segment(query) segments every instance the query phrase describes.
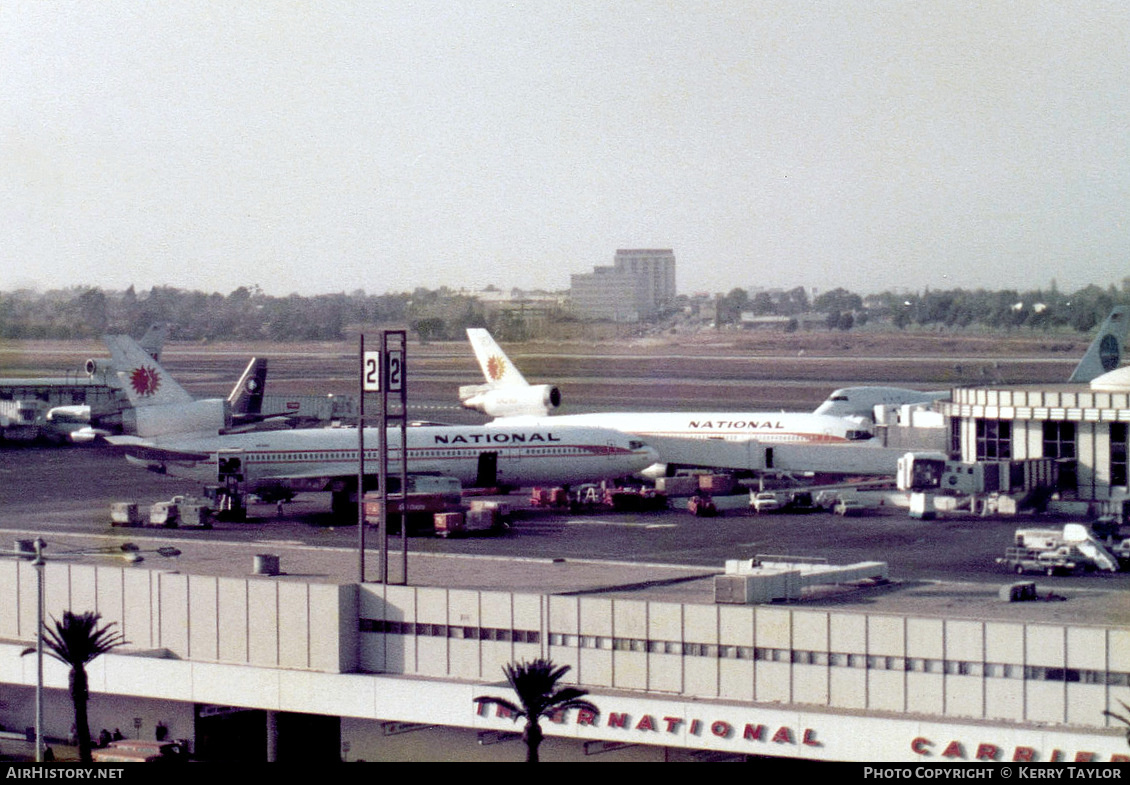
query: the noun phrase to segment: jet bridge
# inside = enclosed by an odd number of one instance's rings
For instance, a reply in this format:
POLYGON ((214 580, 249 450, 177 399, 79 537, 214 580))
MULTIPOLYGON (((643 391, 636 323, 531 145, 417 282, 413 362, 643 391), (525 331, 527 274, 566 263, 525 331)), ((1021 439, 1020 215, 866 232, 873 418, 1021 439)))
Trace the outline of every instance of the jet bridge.
POLYGON ((643 438, 659 452, 661 461, 669 466, 675 465, 755 472, 806 472, 866 476, 896 476, 899 458, 905 454, 905 450, 886 448, 870 444, 813 445, 809 444, 767 443, 751 439, 740 441, 728 441, 720 439, 693 439, 648 435, 643 438))

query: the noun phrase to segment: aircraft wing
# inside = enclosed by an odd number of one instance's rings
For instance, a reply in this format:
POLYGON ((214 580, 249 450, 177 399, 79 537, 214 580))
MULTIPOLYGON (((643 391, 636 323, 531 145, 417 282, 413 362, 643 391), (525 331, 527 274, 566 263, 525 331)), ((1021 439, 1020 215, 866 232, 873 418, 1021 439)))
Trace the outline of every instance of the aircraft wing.
POLYGON ((292 413, 280 412, 271 414, 249 414, 239 415, 232 413, 232 426, 223 429, 222 433, 229 434, 253 431, 279 430, 289 428, 294 428, 298 426, 298 419, 292 413))
POLYGON ((110 436, 105 439, 112 447, 121 451, 132 457, 153 461, 207 461, 212 457, 210 453, 159 446, 148 440, 133 436, 110 436))

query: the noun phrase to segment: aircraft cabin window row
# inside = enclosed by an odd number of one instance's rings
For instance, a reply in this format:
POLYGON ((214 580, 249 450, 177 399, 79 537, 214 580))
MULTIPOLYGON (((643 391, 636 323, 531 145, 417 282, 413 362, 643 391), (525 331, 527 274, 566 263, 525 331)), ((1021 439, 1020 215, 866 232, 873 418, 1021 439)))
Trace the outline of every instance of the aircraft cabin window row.
MULTIPOLYGON (((414 458, 464 458, 477 455, 482 452, 503 452, 527 456, 545 456, 588 455, 590 451, 577 447, 523 447, 483 450, 477 447, 470 447, 462 449, 446 449, 442 450, 422 449, 410 449, 414 458)), ((305 452, 292 453, 286 452, 268 453, 256 452, 246 454, 245 459, 251 462, 288 461, 357 461, 357 452, 305 452)), ((379 459, 379 453, 366 451, 365 457, 366 461, 375 461, 379 459)), ((399 459, 400 449, 394 448, 389 452, 390 458, 399 459)), ((632 450, 644 448, 643 442, 632 442, 632 450)))

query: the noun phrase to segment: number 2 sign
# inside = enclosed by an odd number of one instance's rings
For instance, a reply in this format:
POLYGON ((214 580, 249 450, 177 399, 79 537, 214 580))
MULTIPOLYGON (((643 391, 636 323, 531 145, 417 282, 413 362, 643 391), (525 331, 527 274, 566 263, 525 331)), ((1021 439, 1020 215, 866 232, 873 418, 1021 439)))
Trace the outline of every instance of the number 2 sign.
POLYGON ((399 392, 403 390, 404 378, 404 352, 400 350, 388 351, 383 375, 382 371, 382 353, 378 351, 367 351, 363 353, 362 376, 362 389, 366 392, 380 391, 382 387, 382 376, 387 380, 388 390, 392 392, 399 392))

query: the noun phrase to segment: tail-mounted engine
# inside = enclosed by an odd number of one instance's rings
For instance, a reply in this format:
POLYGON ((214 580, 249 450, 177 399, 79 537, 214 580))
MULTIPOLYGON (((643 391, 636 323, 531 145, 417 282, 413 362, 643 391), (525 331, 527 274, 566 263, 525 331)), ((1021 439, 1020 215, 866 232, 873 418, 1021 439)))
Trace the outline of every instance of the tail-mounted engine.
POLYGON ((493 417, 500 417, 526 415, 544 415, 558 408, 561 403, 561 394, 557 387, 552 385, 532 385, 526 386, 492 388, 484 386, 460 387, 461 404, 466 408, 476 410, 493 417))

